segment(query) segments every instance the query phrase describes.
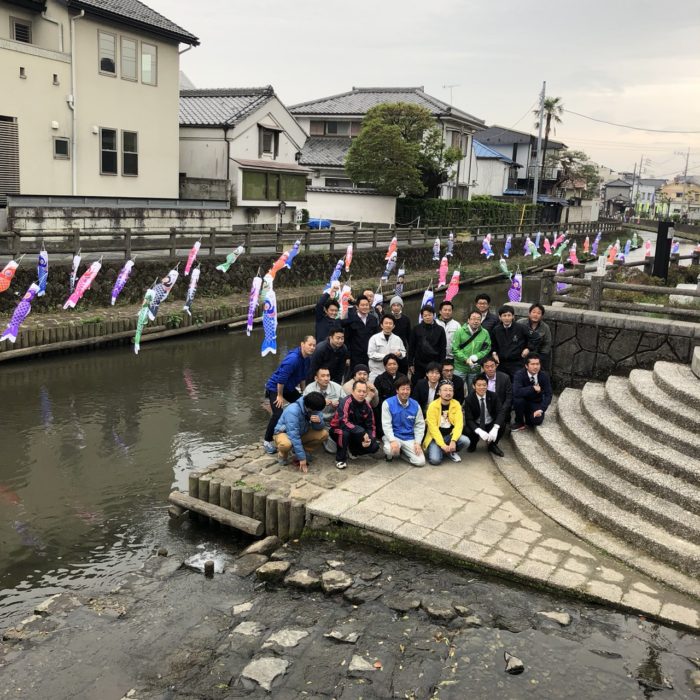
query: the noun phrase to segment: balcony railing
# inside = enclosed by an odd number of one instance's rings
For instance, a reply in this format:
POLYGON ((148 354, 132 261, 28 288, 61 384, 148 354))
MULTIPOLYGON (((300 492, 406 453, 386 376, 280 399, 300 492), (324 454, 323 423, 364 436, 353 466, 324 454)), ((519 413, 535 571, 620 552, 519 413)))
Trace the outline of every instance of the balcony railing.
MULTIPOLYGON (((527 169, 527 177, 530 179, 534 179, 536 170, 540 170, 539 177, 543 180, 556 180, 561 172, 561 170, 557 168, 545 167, 543 171, 540 166, 531 165, 527 169)), ((521 179, 524 176, 520 175, 521 179)))

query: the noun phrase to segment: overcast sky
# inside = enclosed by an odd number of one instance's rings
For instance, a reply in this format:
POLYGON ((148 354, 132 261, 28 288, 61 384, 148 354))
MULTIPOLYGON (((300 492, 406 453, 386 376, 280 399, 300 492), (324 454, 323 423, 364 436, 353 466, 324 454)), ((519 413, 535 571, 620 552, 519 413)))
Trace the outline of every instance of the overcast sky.
MULTIPOLYGON (((700 132, 700 0, 590 0, 583 2, 544 0, 421 0, 254 0, 250 2, 223 0, 144 0, 148 4, 199 37, 202 45, 182 55, 181 67, 196 87, 244 87, 271 84, 286 105, 348 91, 354 86, 424 86, 426 92, 449 103, 451 85, 454 105, 492 124, 534 132, 533 112, 543 79, 547 81, 547 95, 561 97, 565 108, 596 118, 640 127, 700 132)), ((674 153, 690 148, 689 174, 700 175, 700 134, 664 134, 634 131, 592 122, 566 112, 555 136, 573 149, 584 150, 597 162, 617 170, 631 170, 642 154, 652 160, 645 176, 670 177, 682 171, 686 157, 674 153)))

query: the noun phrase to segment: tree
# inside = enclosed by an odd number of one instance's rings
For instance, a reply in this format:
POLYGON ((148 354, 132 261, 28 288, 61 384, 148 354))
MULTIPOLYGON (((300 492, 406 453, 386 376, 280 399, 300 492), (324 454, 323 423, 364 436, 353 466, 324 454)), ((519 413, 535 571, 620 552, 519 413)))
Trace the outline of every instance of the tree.
MULTIPOLYGON (((556 124, 562 123, 561 115, 563 114, 564 108, 560 97, 545 98, 544 103, 545 134, 543 144, 542 169, 540 181, 544 179, 544 170, 550 131, 552 127, 552 122, 554 122, 554 132, 556 135, 556 124)), ((540 125, 539 121, 540 109, 532 111, 538 119, 535 123, 535 128, 539 129, 540 125)))
POLYGON ((600 184, 602 180, 598 173, 598 169, 584 151, 572 151, 566 150, 557 155, 552 154, 546 158, 546 167, 561 169, 561 173, 558 177, 555 187, 559 187, 568 181, 584 180, 586 184, 583 194, 583 199, 591 199, 598 198, 600 193, 600 184))
POLYGON ((409 196, 436 195, 439 185, 449 179, 451 167, 464 156, 457 148, 444 148, 442 135, 429 110, 417 105, 405 103, 388 103, 375 106, 368 111, 359 134, 353 141, 347 155, 345 169, 354 182, 366 182, 384 194, 395 196, 409 196))

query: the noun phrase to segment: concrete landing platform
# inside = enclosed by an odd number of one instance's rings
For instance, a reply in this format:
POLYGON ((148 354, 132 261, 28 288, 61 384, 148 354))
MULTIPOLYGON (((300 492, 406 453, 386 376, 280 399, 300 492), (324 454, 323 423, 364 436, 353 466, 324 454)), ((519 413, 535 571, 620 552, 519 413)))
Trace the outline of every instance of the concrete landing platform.
MULTIPOLYGON (((322 526, 325 520, 355 526, 504 576, 539 586, 543 586, 698 630, 700 626, 700 601, 636 571, 609 555, 594 548, 532 506, 500 473, 488 453, 480 449, 472 454, 465 454, 462 462, 414 468, 399 460, 391 463, 364 458, 353 463, 354 469, 363 464, 363 472, 338 483, 331 489, 307 502, 307 517, 313 526, 322 526)), ((325 471, 326 467, 316 463, 313 468, 325 471)), ((317 462, 331 463, 325 456, 317 462)))

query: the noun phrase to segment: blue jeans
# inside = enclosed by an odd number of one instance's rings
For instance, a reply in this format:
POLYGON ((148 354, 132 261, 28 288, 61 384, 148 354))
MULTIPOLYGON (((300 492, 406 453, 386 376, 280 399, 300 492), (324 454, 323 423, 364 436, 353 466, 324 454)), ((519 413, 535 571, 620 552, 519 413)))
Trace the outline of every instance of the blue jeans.
MULTIPOLYGON (((427 457, 430 464, 434 465, 438 465, 442 462, 446 455, 446 454, 438 444, 433 439, 428 446, 427 451, 427 457)), ((456 442, 457 452, 461 451, 464 447, 468 446, 470 441, 466 436, 461 435, 456 442)))

